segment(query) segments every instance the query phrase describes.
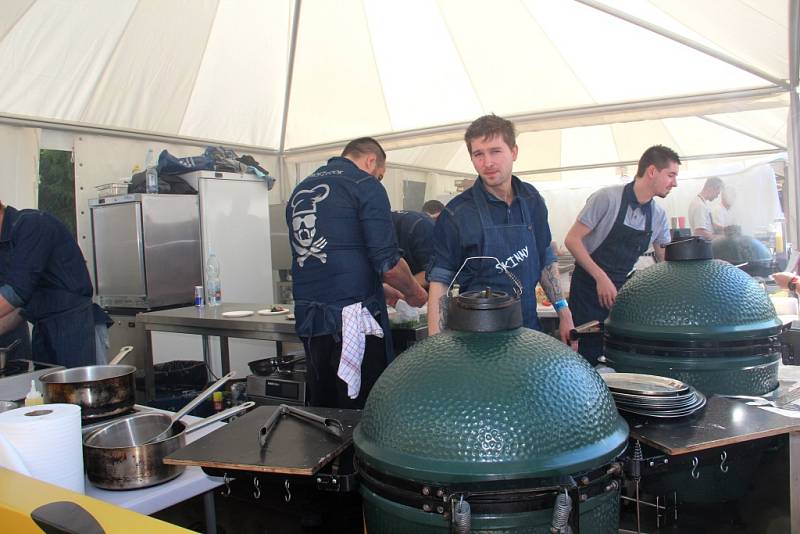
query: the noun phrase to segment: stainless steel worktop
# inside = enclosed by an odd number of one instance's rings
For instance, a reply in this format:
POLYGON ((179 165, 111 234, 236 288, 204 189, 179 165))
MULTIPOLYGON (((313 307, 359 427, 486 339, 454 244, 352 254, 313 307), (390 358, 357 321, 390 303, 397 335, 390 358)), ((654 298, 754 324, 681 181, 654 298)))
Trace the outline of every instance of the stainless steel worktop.
POLYGON ((204 361, 211 366, 210 336, 217 336, 219 340, 222 374, 227 374, 230 369, 230 354, 228 337, 275 341, 278 345, 278 353, 282 350, 282 342, 299 342, 295 329, 295 321, 287 319, 288 313, 267 316, 259 315, 258 310, 269 309, 273 304, 233 303, 225 303, 214 307, 207 306, 201 307, 192 306, 137 314, 136 323, 142 325, 147 333, 147 345, 145 353, 145 393, 148 400, 153 399, 155 395, 152 344, 152 332, 157 331, 201 335, 203 339, 203 347, 204 361), (254 311, 253 316, 232 318, 221 316, 227 311, 254 311))
POLYGON ((209 335, 220 335, 218 331, 234 331, 239 333, 229 337, 243 337, 274 340, 274 337, 262 337, 258 334, 266 334, 271 336, 275 334, 286 334, 292 336, 292 340, 297 340, 295 333, 295 321, 287 319, 289 313, 267 316, 257 314, 258 310, 269 309, 271 304, 224 303, 218 306, 185 307, 138 314, 136 320, 149 330, 166 331, 178 331, 184 333, 191 333, 186 328, 207 330, 209 335), (247 317, 223 317, 223 313, 232 311, 253 311, 254 315, 247 317), (175 327, 180 329, 171 329, 175 327))

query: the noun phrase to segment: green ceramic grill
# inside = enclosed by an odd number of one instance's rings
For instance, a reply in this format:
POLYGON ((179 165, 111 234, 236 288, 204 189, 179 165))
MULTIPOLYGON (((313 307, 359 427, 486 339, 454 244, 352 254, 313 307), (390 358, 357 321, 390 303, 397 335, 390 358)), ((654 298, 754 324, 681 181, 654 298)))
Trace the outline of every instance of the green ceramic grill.
POLYGON ((605 353, 608 364, 619 372, 632 372, 671 377, 690 384, 707 395, 714 394, 762 395, 778 387, 778 367, 781 356, 779 336, 782 325, 768 296, 749 275, 729 263, 711 258, 711 245, 706 241, 693 238, 684 242, 670 244, 667 248, 667 261, 655 265, 637 274, 622 287, 605 325, 604 339, 605 353))
POLYGON ((370 533, 463 531, 465 515, 472 532, 547 532, 578 523, 582 533, 618 532, 620 465, 614 462, 627 445, 628 425, 622 420, 602 379, 580 356, 549 336, 522 327, 518 299, 488 290, 464 294, 451 301, 449 323, 463 330, 449 330, 420 342, 401 355, 382 375, 371 392, 354 435, 367 528, 370 533))

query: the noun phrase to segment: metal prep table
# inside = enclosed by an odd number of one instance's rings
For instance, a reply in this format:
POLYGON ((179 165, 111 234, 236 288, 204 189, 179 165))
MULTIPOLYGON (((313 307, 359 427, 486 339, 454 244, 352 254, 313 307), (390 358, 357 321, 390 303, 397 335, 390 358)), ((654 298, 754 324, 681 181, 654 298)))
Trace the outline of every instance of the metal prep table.
POLYGON ((227 318, 222 316, 223 312, 243 310, 258 310, 268 308, 269 304, 224 303, 218 306, 186 307, 137 314, 136 322, 143 325, 147 333, 147 342, 145 354, 145 394, 148 401, 155 398, 155 386, 153 364, 152 331, 202 335, 203 339, 203 354, 206 364, 211 365, 210 336, 219 336, 222 374, 227 374, 230 370, 230 354, 228 341, 229 337, 274 341, 278 342, 278 353, 282 353, 282 342, 300 342, 295 332, 295 324, 293 320, 287 320, 287 314, 264 316, 255 313, 251 316, 240 318, 227 318))
MULTIPOLYGON (((224 303, 215 307, 187 307, 142 313, 137 314, 136 322, 144 327, 147 334, 147 340, 144 365, 145 371, 145 394, 148 401, 155 398, 155 388, 152 345, 152 332, 157 331, 201 335, 203 339, 203 353, 206 364, 211 365, 210 335, 219 337, 222 373, 227 374, 230 370, 230 355, 228 337, 275 341, 277 345, 277 354, 281 355, 283 342, 301 343, 296 333, 294 320, 287 320, 287 314, 264 316, 255 313, 251 316, 240 318, 227 318, 222 316, 223 312, 243 310, 258 310, 268 308, 269 304, 224 303)), ((409 330, 405 329, 392 330, 404 348, 427 336, 427 326, 409 330)))

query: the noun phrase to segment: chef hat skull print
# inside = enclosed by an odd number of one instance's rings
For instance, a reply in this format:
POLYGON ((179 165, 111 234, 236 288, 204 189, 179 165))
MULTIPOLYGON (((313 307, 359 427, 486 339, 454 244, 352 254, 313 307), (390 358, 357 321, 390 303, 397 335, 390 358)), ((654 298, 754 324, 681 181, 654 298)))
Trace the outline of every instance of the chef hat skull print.
POLYGON ((316 218, 317 204, 325 200, 331 191, 327 184, 321 184, 309 190, 302 190, 297 192, 291 202, 292 212, 292 244, 297 254, 297 264, 302 268, 306 260, 313 256, 323 263, 327 262, 327 254, 323 250, 327 244, 327 239, 317 235, 316 218))

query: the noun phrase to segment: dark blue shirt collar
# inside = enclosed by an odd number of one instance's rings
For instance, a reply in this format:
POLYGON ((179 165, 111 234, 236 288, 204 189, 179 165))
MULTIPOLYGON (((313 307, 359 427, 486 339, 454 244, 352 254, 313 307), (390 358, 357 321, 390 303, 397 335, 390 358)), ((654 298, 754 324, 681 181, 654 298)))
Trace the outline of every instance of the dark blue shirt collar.
MULTIPOLYGON (((512 204, 521 196, 526 197, 526 198, 531 196, 529 192, 521 187, 521 180, 513 174, 511 178, 512 184, 512 188, 514 195, 512 202, 512 204)), ((492 202, 500 202, 505 204, 505 201, 503 201, 487 190, 480 176, 477 176, 475 187, 486 197, 486 199, 492 202)))
POLYGON ((644 213, 649 212, 652 202, 652 198, 645 203, 639 203, 634 191, 633 184, 636 182, 630 182, 623 190, 623 201, 626 201, 634 210, 639 209, 644 213))
POLYGON ((10 206, 5 206, 4 210, 4 214, 2 228, 0 228, 0 242, 5 242, 10 241, 11 237, 11 232, 13 225, 17 218, 18 210, 10 206))

